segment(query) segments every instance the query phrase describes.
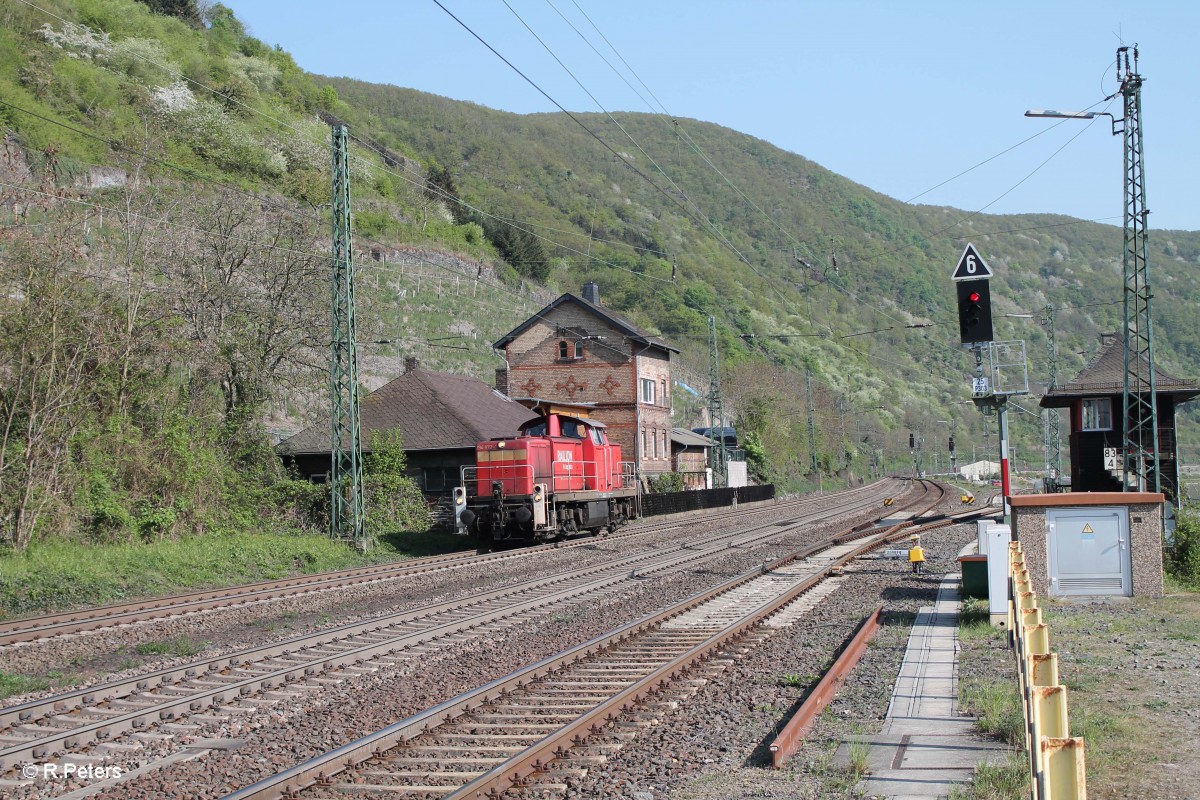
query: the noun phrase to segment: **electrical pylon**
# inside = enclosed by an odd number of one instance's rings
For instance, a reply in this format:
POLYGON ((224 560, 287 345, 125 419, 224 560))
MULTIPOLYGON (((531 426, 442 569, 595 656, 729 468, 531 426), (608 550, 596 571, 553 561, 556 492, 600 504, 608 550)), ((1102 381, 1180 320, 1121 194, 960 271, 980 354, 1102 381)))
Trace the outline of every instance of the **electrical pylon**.
MULTIPOLYGON (((1045 431, 1045 448, 1047 465, 1053 476, 1055 483, 1061 478, 1061 427, 1059 409, 1049 407, 1045 431)), ((1048 304, 1043 310, 1043 316, 1040 321, 1046 331, 1048 342, 1048 392, 1057 385, 1057 355, 1054 309, 1054 304, 1048 304)), ((1053 477, 1048 474, 1047 479, 1053 477)))
POLYGON ((1121 123, 1124 142, 1124 373, 1123 396, 1125 414, 1124 437, 1124 462, 1125 484, 1139 491, 1161 492, 1156 388, 1151 317, 1151 293, 1147 262, 1147 218, 1141 109, 1141 88, 1143 80, 1138 71, 1138 49, 1123 46, 1117 49, 1117 76, 1124 101, 1124 117, 1121 123))
POLYGON ((723 401, 720 384, 719 359, 714 316, 709 316, 709 346, 710 350, 709 399, 710 436, 714 444, 711 461, 712 465, 714 485, 723 487, 728 485, 728 453, 725 446, 723 415, 723 401))
POLYGON ((332 425, 331 448, 331 537, 354 541, 360 549, 366 550, 362 464, 360 433, 355 313, 354 270, 352 253, 347 136, 346 126, 333 126, 332 131, 332 246, 331 415, 332 425))
POLYGON ((819 464, 817 454, 817 434, 816 430, 811 368, 806 367, 805 373, 806 377, 807 419, 810 449, 810 466, 813 473, 819 474, 819 464))

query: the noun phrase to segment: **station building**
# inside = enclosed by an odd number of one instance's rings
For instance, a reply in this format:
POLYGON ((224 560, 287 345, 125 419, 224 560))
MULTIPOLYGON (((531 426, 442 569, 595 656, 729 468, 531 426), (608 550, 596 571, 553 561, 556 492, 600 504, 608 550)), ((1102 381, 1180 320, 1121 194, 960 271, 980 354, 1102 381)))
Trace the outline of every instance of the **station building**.
POLYGON ((636 463, 642 476, 672 472, 671 358, 680 350, 657 337, 647 333, 602 306, 597 283, 589 282, 583 288, 583 296, 565 293, 498 340, 493 346, 503 353, 507 366, 496 371, 496 390, 515 399, 534 398, 590 406, 590 417, 606 424, 609 440, 622 446, 622 459, 636 463))

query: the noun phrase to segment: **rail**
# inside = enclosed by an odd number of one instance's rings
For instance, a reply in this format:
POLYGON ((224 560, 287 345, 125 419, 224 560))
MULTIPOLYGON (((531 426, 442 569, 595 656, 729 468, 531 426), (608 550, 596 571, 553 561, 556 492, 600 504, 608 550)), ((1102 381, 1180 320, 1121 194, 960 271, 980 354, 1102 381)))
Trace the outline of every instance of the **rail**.
MULTIPOLYGON (((350 767, 412 740, 440 724, 497 701, 516 688, 523 687, 614 644, 628 640, 710 600, 781 567, 811 557, 844 538, 835 536, 823 543, 810 544, 656 612, 408 718, 227 795, 223 800, 265 800, 296 796, 305 788, 319 784, 332 784, 333 777, 350 767)), ((444 799, 499 797, 507 790, 521 786, 533 776, 546 770, 550 762, 613 720, 620 713, 631 710, 671 682, 685 677, 689 668, 712 657, 719 648, 737 638, 850 561, 896 537, 910 522, 905 522, 883 531, 876 530, 872 539, 844 553, 776 597, 761 604, 725 628, 699 642, 517 754, 458 788, 437 787, 444 799)), ((866 529, 848 539, 868 535, 866 529)))
POLYGON ((1026 749, 1029 756, 1032 800, 1086 800, 1084 739, 1069 735, 1067 688, 1059 684, 1057 654, 1050 652, 1049 627, 1043 620, 1019 541, 1009 544, 1009 621, 1010 643, 1014 650, 1026 729, 1026 749))
POLYGON ((868 644, 878 630, 883 608, 881 603, 868 617, 863 620, 855 634, 844 650, 769 747, 774 768, 781 768, 791 756, 797 752, 805 738, 815 726, 820 715, 833 700, 839 689, 865 652, 868 644))

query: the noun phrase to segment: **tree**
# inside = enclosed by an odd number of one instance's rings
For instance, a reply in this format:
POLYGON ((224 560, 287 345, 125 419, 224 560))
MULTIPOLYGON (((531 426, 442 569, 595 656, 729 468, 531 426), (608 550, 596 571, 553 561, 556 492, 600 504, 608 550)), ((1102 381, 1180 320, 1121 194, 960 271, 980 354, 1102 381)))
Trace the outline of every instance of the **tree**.
POLYGON ((35 236, 32 240, 10 240, 0 267, 6 295, 1 301, 5 310, 0 316, 0 533, 3 543, 22 551, 32 540, 42 514, 65 488, 64 473, 70 439, 83 423, 83 407, 90 395, 91 377, 100 358, 102 332, 106 330, 105 305, 70 265, 74 254, 62 235, 70 226, 59 229, 57 238, 35 236))
POLYGON ((200 28, 202 24, 201 13, 195 0, 139 0, 148 6, 156 13, 180 18, 193 28, 200 28))
POLYGON ((309 218, 293 208, 251 206, 243 196, 227 191, 216 196, 194 200, 189 209, 190 233, 179 242, 177 254, 162 264, 176 290, 173 303, 188 328, 196 357, 195 380, 218 382, 224 397, 226 421, 238 426, 254 418, 281 388, 310 388, 327 367, 329 330, 327 257, 317 252, 309 218))

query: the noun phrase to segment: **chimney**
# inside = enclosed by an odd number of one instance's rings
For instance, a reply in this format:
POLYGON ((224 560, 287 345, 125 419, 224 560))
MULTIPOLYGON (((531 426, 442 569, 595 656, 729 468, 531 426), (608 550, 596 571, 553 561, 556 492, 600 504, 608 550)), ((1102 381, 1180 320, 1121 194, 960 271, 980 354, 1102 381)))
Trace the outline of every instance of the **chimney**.
POLYGON ((1118 341, 1118 332, 1114 331, 1115 332, 1104 332, 1100 333, 1101 347, 1107 347, 1114 344, 1118 341))
POLYGON ((404 368, 405 373, 409 373, 418 369, 420 365, 419 358, 414 356, 405 357, 404 368))
POLYGON ((593 281, 590 281, 583 285, 582 291, 584 300, 597 306, 601 305, 600 300, 600 293, 598 284, 593 281))
POLYGON ((509 396, 508 375, 508 370, 506 366, 505 368, 497 368, 495 371, 495 387, 497 391, 506 396, 509 396))

